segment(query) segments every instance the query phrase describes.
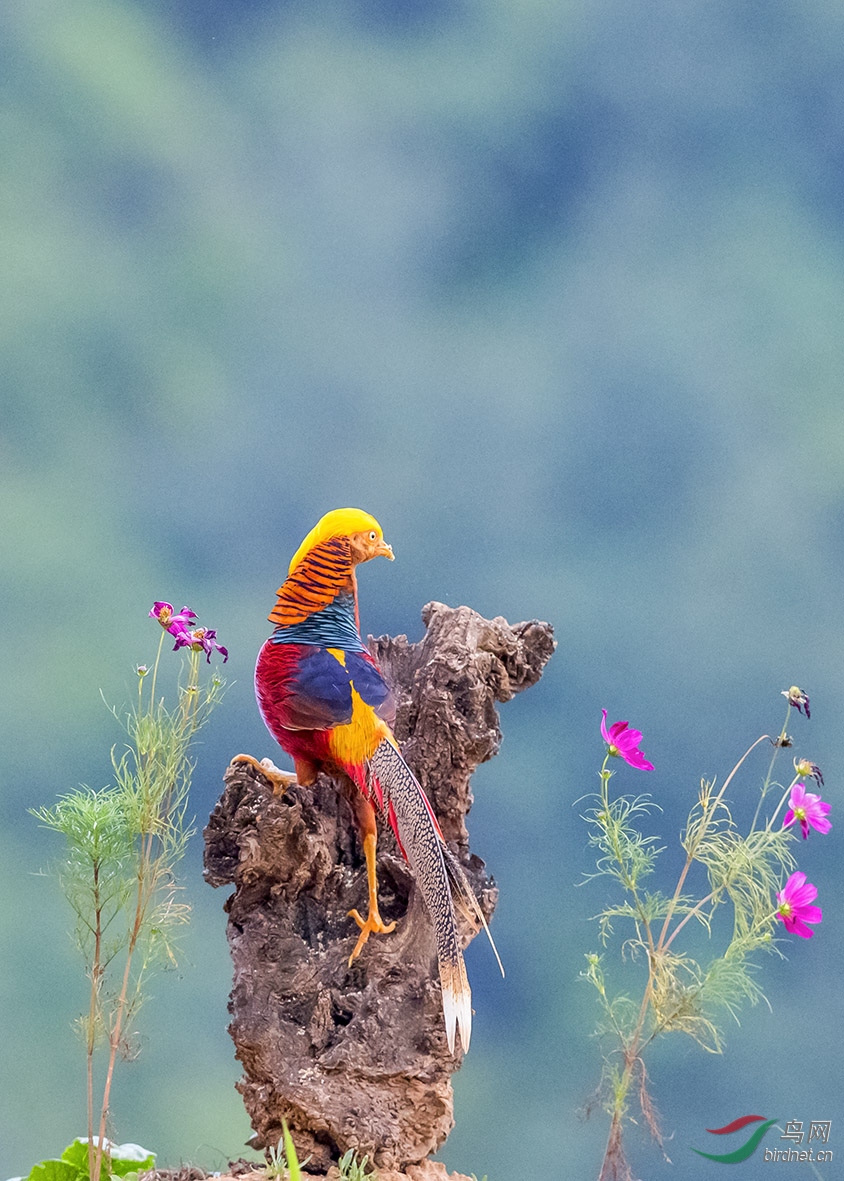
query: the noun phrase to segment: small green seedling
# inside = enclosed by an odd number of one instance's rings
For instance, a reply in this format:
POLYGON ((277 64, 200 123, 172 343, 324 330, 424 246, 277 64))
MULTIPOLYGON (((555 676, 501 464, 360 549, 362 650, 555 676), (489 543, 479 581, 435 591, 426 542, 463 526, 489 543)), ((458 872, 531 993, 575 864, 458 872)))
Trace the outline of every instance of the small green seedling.
POLYGON ((366 1172, 369 1157, 365 1154, 359 1162, 356 1151, 350 1148, 339 1161, 338 1165, 343 1181, 376 1181, 377 1176, 376 1172, 366 1172))
MULTIPOLYGON (((270 1147, 268 1151, 270 1158, 265 1167, 265 1174, 269 1181, 302 1181, 301 1167, 287 1123, 283 1121, 283 1135, 275 1148, 270 1147)), ((309 1157, 301 1164, 307 1164, 309 1157)))

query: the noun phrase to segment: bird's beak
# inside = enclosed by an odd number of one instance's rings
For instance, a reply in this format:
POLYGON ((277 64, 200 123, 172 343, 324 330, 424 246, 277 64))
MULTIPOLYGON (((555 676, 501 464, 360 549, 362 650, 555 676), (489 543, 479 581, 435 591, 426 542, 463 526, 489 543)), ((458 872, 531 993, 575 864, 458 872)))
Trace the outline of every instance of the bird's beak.
POLYGON ((375 556, 383 556, 392 561, 394 560, 394 555, 392 547, 381 538, 375 550, 375 556))

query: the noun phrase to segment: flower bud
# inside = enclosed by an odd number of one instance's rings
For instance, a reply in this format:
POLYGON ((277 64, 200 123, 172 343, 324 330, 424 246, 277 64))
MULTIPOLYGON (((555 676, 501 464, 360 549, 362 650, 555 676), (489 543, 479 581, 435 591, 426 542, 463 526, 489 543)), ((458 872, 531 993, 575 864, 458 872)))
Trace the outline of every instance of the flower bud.
POLYGON ((782 691, 782 695, 786 696, 789 705, 795 708, 802 713, 808 718, 810 717, 809 698, 807 694, 796 685, 793 685, 787 690, 782 691))
POLYGON ((800 779, 813 778, 822 787, 824 783, 823 775, 818 765, 804 758, 799 760, 795 758, 794 765, 796 774, 800 779))

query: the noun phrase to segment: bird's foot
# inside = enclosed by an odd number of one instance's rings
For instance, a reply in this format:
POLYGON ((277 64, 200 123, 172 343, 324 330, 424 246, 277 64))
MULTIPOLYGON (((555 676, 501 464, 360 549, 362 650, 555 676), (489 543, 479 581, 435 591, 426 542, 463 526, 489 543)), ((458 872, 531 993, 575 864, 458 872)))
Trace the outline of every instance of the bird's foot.
POLYGON ((385 924, 382 920, 376 904, 370 906, 369 913, 365 921, 356 909, 352 909, 348 913, 354 920, 360 928, 360 934, 354 949, 348 961, 350 967, 361 951, 371 933, 386 934, 391 933, 396 927, 396 921, 385 924))
POLYGON ((251 765, 271 783, 274 795, 283 795, 288 788, 297 781, 295 774, 283 771, 276 767, 270 758, 265 758, 259 761, 249 754, 239 754, 232 759, 230 763, 245 763, 251 765))

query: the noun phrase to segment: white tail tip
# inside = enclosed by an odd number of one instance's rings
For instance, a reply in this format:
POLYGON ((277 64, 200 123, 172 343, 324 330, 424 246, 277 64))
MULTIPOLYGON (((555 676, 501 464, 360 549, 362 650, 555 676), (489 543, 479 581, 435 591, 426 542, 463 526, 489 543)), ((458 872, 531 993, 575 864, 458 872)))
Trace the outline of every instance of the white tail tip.
POLYGON ((468 1052, 471 1034, 472 1016, 471 993, 464 967, 461 961, 460 970, 447 974, 453 978, 445 980, 441 971, 443 1010, 447 1040, 450 1052, 455 1054, 456 1036, 458 1031, 463 1052, 468 1052))

